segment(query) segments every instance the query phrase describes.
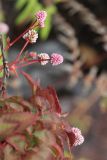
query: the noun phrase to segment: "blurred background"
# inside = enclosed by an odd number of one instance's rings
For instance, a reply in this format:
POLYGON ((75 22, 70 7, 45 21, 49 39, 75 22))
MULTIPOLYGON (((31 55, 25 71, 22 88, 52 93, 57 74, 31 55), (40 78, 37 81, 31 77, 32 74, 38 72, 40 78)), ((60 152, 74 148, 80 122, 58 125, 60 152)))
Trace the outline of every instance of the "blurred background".
MULTIPOLYGON (((64 56, 64 63, 56 67, 53 67, 49 64, 45 66, 37 65, 33 65, 29 67, 24 68, 25 71, 41 82, 42 86, 53 85, 56 89, 64 112, 69 112, 68 120, 72 125, 81 129, 85 137, 85 143, 79 147, 73 149, 72 152, 73 160, 107 160, 107 0, 0 0, 0 22, 5 22, 9 27, 9 31, 8 35, 10 39, 14 39, 18 35, 34 20, 34 15, 36 11, 41 10, 46 10, 48 14, 46 22, 46 26, 44 29, 38 30, 39 34, 39 39, 36 44, 28 46, 27 51, 35 51, 38 53, 49 53, 58 52, 64 56)), ((10 94, 24 95, 26 99, 30 95, 29 88, 27 88, 27 84, 22 77, 16 78, 10 76, 9 91, 10 94)), ((8 56, 9 60, 14 59, 24 42, 22 39, 21 41, 14 46, 9 52, 8 56)))

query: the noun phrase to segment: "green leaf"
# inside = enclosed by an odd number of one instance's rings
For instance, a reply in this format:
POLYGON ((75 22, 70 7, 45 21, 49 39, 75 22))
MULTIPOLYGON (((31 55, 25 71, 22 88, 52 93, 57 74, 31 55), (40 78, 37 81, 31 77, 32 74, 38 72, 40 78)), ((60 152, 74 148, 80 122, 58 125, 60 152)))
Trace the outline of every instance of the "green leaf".
POLYGON ((28 0, 17 0, 15 5, 16 9, 20 9, 25 5, 28 0))
POLYGON ((35 0, 30 0, 30 2, 31 3, 27 2, 28 4, 23 10, 19 16, 17 17, 15 23, 16 21, 16 25, 18 25, 24 22, 24 21, 29 19, 30 15, 32 12, 32 8, 33 8, 35 4, 35 0))
MULTIPOLYGON (((27 7, 24 7, 23 11, 20 13, 16 19, 15 23, 17 24, 15 25, 19 25, 25 21, 25 20, 30 21, 34 16, 35 12, 41 9, 42 9, 42 5, 36 0, 29 0, 31 1, 27 0, 26 3, 27 3, 26 6, 27 7)), ((21 8, 23 6, 22 4, 21 8)), ((25 5, 25 2, 23 2, 24 3, 25 5)))

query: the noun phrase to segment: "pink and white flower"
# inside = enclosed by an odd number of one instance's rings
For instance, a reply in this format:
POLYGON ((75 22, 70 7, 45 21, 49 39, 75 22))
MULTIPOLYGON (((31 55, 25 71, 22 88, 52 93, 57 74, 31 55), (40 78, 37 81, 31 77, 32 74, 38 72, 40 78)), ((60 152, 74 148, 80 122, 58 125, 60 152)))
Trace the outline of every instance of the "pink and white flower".
POLYGON ((37 53, 35 52, 31 52, 30 51, 29 56, 34 59, 37 58, 37 53))
POLYGON ((36 42, 38 37, 38 33, 34 30, 32 30, 34 29, 30 30, 26 33, 24 34, 23 38, 31 43, 35 43, 36 42))
POLYGON ((46 25, 44 23, 47 16, 47 12, 45 11, 38 11, 35 15, 40 27, 42 28, 46 25))
POLYGON ((80 129, 73 127, 71 130, 71 131, 75 136, 75 141, 73 145, 74 146, 81 145, 84 141, 84 137, 83 137, 81 132, 80 129))
POLYGON ((51 56, 51 62, 53 66, 61 64, 63 61, 63 56, 57 53, 53 53, 51 56))
POLYGON ((42 53, 38 55, 38 57, 40 60, 41 65, 45 65, 49 62, 50 58, 48 54, 46 53, 42 53))
POLYGON ((8 25, 6 23, 0 22, 0 33, 6 34, 7 32, 8 34, 9 29, 8 25))

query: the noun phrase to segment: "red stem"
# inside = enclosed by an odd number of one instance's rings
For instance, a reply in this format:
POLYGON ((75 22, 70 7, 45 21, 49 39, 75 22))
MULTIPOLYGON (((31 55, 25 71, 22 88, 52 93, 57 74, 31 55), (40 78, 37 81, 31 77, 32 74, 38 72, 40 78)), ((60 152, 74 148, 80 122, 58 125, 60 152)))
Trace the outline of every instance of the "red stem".
POLYGON ((42 60, 36 59, 37 60, 32 60, 27 63, 23 64, 19 64, 21 65, 16 67, 17 68, 25 67, 32 64, 33 64, 37 62, 40 63, 38 62, 45 61, 49 60, 51 59, 46 59, 42 60))
POLYGON ((32 27, 37 27, 38 25, 35 26, 35 23, 37 22, 33 22, 30 26, 31 27, 29 27, 22 33, 16 38, 11 42, 10 41, 9 46, 8 44, 4 50, 5 52, 7 50, 12 46, 22 37, 23 37, 23 36, 28 30, 34 28, 32 27))
POLYGON ((15 67, 18 68, 25 67, 29 65, 34 64, 36 62, 41 62, 38 60, 33 60, 27 63, 23 64, 20 64, 22 65, 15 67))
POLYGON ((29 41, 26 41, 26 42, 21 50, 14 61, 14 64, 16 64, 23 52, 29 43, 29 41))

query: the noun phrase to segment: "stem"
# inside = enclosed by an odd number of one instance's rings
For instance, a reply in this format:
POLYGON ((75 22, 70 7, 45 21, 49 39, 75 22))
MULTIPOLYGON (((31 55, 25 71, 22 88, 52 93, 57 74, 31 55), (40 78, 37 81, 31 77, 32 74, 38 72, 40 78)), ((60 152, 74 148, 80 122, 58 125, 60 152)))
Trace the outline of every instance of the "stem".
POLYGON ((11 42, 10 41, 9 45, 6 46, 4 50, 6 51, 7 50, 12 46, 22 37, 23 37, 23 35, 30 29, 34 29, 32 28, 39 26, 34 24, 37 22, 33 22, 27 29, 16 38, 11 42))
POLYGON ((1 92, 1 96, 5 97, 6 93, 6 87, 7 77, 9 76, 9 72, 6 59, 5 56, 3 45, 3 42, 1 34, 0 37, 0 43, 1 53, 3 60, 3 76, 2 85, 1 92))
POLYGON ((32 61, 27 62, 29 63, 21 64, 22 65, 15 67, 18 68, 25 67, 29 65, 36 63, 34 62, 39 62, 39 60, 34 60, 32 61))
POLYGON ((14 64, 16 64, 23 52, 29 43, 29 41, 26 41, 26 42, 21 50, 17 56, 14 62, 14 64))
POLYGON ((33 60, 26 62, 28 63, 23 64, 19 64, 21 65, 16 67, 17 68, 25 67, 32 64, 33 64, 37 62, 40 63, 42 61, 46 61, 51 59, 46 59, 42 60, 36 59, 37 60, 33 60))

